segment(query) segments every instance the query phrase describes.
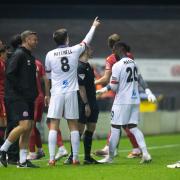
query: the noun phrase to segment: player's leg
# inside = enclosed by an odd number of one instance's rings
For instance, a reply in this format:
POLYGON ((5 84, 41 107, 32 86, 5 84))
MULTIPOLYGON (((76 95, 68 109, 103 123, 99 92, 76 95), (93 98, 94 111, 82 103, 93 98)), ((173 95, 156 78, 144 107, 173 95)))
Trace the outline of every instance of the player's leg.
MULTIPOLYGON (((41 123, 42 119, 42 117, 44 106, 44 96, 42 95, 38 97, 37 102, 38 100, 37 105, 37 107, 35 107, 34 119, 36 124, 37 125, 37 123, 41 123)), ((42 144, 41 135, 36 125, 35 127, 34 125, 35 131, 36 140, 37 154, 37 159, 41 158, 45 156, 45 154, 42 148, 42 144)))
POLYGON ((49 165, 50 165, 54 166, 55 164, 55 152, 57 140, 57 133, 59 126, 59 124, 60 120, 58 119, 51 119, 50 125, 50 129, 48 139, 49 155, 50 156, 49 165))
POLYGON ((17 167, 20 168, 24 168, 28 167, 29 168, 36 168, 40 167, 33 164, 28 160, 27 159, 28 148, 29 144, 29 140, 32 129, 33 128, 33 124, 34 120, 33 121, 34 115, 34 102, 27 102, 28 110, 28 119, 26 120, 22 120, 18 123, 24 128, 24 132, 20 135, 19 144, 20 151, 19 156, 20 158, 19 163, 17 167))
MULTIPOLYGON (((68 152, 63 143, 62 135, 60 129, 60 127, 57 132, 57 143, 58 151, 55 156, 55 160, 59 160, 61 157, 64 157, 68 155, 68 152)), ((50 130, 50 120, 51 119, 47 118, 46 123, 49 130, 50 130)))
POLYGON ((137 126, 137 125, 139 121, 139 105, 132 105, 130 120, 129 119, 128 127, 133 135, 134 135, 138 144, 138 145, 140 148, 142 152, 142 158, 141 163, 148 162, 152 161, 151 160, 151 157, 147 150, 147 147, 145 141, 144 136, 140 129, 137 126))
POLYGON ((68 152, 63 143, 62 135, 60 129, 60 127, 57 132, 57 142, 58 152, 56 153, 55 160, 59 160, 60 158, 65 157, 68 155, 68 152))
POLYGON ((7 166, 6 155, 7 152, 10 146, 24 133, 28 130, 30 124, 28 120, 25 118, 30 118, 30 113, 31 113, 28 105, 26 102, 20 101, 16 102, 12 101, 11 102, 7 102, 6 105, 7 114, 9 114, 9 115, 14 122, 19 121, 19 125, 12 130, 4 143, 1 147, 0 149, 1 153, 1 163, 5 166, 7 166))
POLYGON ((103 159, 98 162, 103 163, 112 163, 114 157, 114 153, 117 146, 119 142, 119 138, 121 133, 121 125, 125 122, 122 120, 126 120, 128 116, 128 113, 125 113, 128 111, 121 106, 117 105, 113 105, 111 112, 111 134, 109 144, 109 155, 108 155, 103 159))
MULTIPOLYGON (((8 164, 17 165, 17 162, 19 162, 19 137, 10 147, 7 152, 8 160, 8 164)), ((10 133, 17 125, 16 122, 14 125, 14 123, 9 117, 8 115, 7 118, 7 125, 6 136, 7 138, 10 133)))
POLYGON ((57 132, 59 128, 60 120, 62 118, 64 102, 64 96, 60 95, 54 95, 56 96, 51 96, 50 101, 47 117, 51 119, 50 122, 50 128, 48 137, 48 141, 49 155, 50 156, 49 163, 50 166, 54 166, 55 164, 55 152, 57 141, 57 132))
POLYGON ((70 132, 70 138, 72 147, 73 155, 73 164, 79 164, 79 156, 78 158, 79 153, 80 137, 78 127, 79 112, 78 103, 77 92, 69 92, 71 93, 66 93, 65 98, 65 102, 64 117, 67 119, 68 125, 70 132))
MULTIPOLYGON (((98 119, 99 111, 99 109, 97 105, 96 101, 94 102, 89 102, 90 104, 91 111, 91 115, 87 118, 86 123, 86 130, 84 134, 83 142, 84 144, 84 155, 85 153, 84 160, 84 164, 98 164, 98 160, 97 162, 93 157, 92 159, 91 153, 92 145, 93 135, 96 128, 96 124, 98 119)), ((80 116, 79 122, 83 123, 83 116, 80 116)), ((84 117, 85 119, 85 115, 84 113, 84 117)))
POLYGON ((5 109, 4 100, 0 98, 0 146, 4 143, 5 133, 7 124, 6 113, 5 109))
POLYGON ((137 142, 136 139, 129 129, 128 126, 129 125, 124 125, 122 126, 126 133, 126 134, 128 137, 130 141, 133 148, 131 152, 128 154, 127 158, 132 158, 141 157, 142 154, 137 142))
POLYGON ((19 153, 20 157, 19 164, 17 167, 23 168, 25 167, 35 167, 33 168, 38 167, 32 164, 30 165, 32 166, 29 166, 29 162, 31 161, 27 161, 27 156, 29 143, 29 139, 32 128, 33 120, 23 120, 19 122, 20 126, 23 126, 24 130, 24 132, 20 135, 19 144, 20 151, 19 153))
POLYGON ((1 118, 0 116, 0 147, 4 142, 5 133, 6 129, 6 125, 4 123, 4 118, 1 118))
POLYGON ((32 160, 36 159, 37 157, 37 155, 35 151, 36 138, 35 131, 35 127, 34 126, 36 126, 36 124, 37 123, 33 122, 33 127, 31 132, 29 142, 29 153, 27 157, 27 159, 32 160))

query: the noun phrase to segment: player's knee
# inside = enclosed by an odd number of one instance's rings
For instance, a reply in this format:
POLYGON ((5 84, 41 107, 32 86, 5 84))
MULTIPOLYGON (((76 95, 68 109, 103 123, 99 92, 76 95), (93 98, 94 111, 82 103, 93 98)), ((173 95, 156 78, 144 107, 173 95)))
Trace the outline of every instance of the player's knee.
POLYGON ((137 124, 128 124, 127 127, 129 129, 131 129, 137 127, 137 124))
POLYGON ((96 123, 87 123, 86 127, 88 131, 92 132, 93 133, 94 132, 96 127, 96 123))

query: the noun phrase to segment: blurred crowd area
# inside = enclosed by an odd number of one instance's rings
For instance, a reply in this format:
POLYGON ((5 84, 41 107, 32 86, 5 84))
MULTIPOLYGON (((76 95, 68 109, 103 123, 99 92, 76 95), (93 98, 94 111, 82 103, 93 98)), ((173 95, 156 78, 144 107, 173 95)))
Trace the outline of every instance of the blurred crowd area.
MULTIPOLYGON (((122 41, 127 43, 130 46, 135 58, 149 58, 154 59, 152 63, 158 59, 163 61, 165 59, 180 59, 179 43, 180 41, 180 5, 175 5, 171 6, 164 4, 150 6, 144 5, 129 6, 125 5, 89 5, 91 6, 80 5, 76 6, 55 4, 43 4, 35 5, 22 3, 14 5, 1 4, 0 9, 0 22, 1 26, 0 31, 0 39, 1 39, 8 44, 10 39, 13 35, 21 32, 27 29, 32 29, 38 33, 39 43, 34 55, 39 59, 44 62, 45 56, 47 52, 55 47, 55 44, 52 39, 52 34, 56 29, 64 27, 68 29, 71 40, 70 45, 80 42, 84 37, 88 31, 94 17, 98 15, 101 21, 101 25, 98 30, 92 42, 92 47, 94 51, 94 57, 99 57, 104 59, 104 62, 100 65, 94 65, 96 78, 100 78, 104 72, 105 59, 112 52, 108 49, 107 42, 108 36, 113 33, 117 33, 121 35, 122 41)), ((157 97, 158 101, 155 105, 148 103, 143 91, 141 93, 142 98, 141 107, 142 112, 150 111, 165 110, 171 111, 180 109, 180 82, 176 81, 166 82, 157 82, 150 81, 152 82, 147 82, 150 88, 157 97)), ((98 98, 98 102, 101 110, 110 110, 114 96, 113 92, 109 92, 98 98)), ((102 86, 96 86, 97 90, 102 86)))

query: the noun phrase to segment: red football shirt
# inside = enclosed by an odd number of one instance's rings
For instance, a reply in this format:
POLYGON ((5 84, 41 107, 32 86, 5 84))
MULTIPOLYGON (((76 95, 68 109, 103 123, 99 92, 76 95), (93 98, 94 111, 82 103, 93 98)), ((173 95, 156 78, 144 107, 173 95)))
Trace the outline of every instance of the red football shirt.
MULTIPOLYGON (((105 70, 112 70, 112 66, 117 62, 115 55, 116 54, 112 54, 106 58, 106 61, 105 70)), ((128 52, 127 51, 126 56, 132 59, 134 59, 133 55, 131 54, 133 53, 128 52)))
POLYGON ((3 59, 0 59, 0 98, 4 98, 4 88, 5 74, 5 63, 3 59))
POLYGON ((43 65, 41 61, 40 60, 36 60, 35 62, 36 66, 36 78, 37 84, 38 94, 43 94, 43 92, 41 82, 42 77, 45 75, 45 70, 43 65))

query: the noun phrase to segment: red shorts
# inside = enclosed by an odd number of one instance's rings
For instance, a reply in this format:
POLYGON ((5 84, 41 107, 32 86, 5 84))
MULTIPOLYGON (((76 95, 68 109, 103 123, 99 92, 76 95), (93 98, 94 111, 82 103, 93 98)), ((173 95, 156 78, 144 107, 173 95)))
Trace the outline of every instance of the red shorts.
POLYGON ((4 117, 2 118, 6 117, 6 112, 5 108, 4 99, 0 98, 0 117, 4 117))
POLYGON ((34 119, 35 122, 40 122, 42 118, 43 111, 44 107, 44 97, 42 96, 38 96, 35 101, 34 117, 34 119))

